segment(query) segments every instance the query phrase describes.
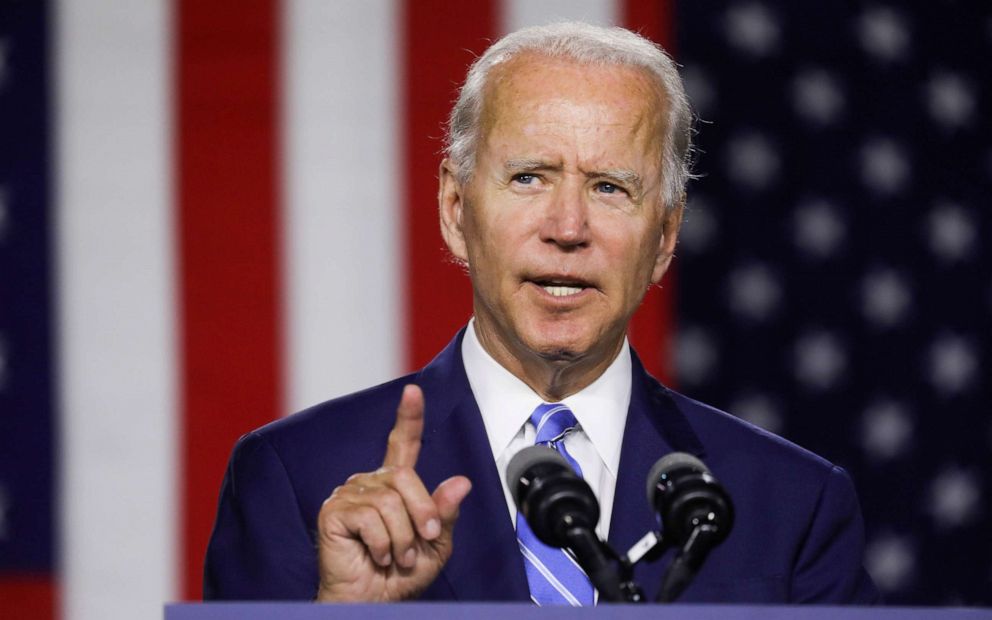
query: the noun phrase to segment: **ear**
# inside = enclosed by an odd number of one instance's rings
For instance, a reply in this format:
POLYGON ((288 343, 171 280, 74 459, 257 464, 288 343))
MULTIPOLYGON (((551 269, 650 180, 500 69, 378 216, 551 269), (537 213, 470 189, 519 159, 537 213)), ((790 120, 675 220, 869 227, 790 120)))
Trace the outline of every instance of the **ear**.
POLYGON ((651 283, 656 284, 660 282, 670 265, 673 257, 684 212, 685 197, 683 193, 674 206, 666 209, 663 215, 662 230, 656 261, 652 275, 651 283))
POLYGON ((467 265, 468 258, 462 225, 464 212, 464 189, 456 176, 456 171, 451 161, 446 158, 440 163, 439 176, 439 191, 438 195, 440 224, 442 236, 449 250, 456 259, 467 265))

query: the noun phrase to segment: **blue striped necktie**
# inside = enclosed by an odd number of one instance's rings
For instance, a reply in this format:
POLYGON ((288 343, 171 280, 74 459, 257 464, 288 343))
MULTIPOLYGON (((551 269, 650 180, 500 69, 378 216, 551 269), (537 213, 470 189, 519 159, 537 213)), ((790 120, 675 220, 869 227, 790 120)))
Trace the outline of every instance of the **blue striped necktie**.
MULTIPOLYGON (((560 605, 587 606, 594 604, 594 590, 591 583, 570 552, 563 549, 550 547, 541 542, 531 530, 522 514, 518 512, 516 526, 518 544, 524 559, 524 563, 532 600, 538 605, 560 605)), ((565 448, 563 439, 577 424, 574 414, 563 403, 541 404, 531 415, 530 419, 537 430, 535 445, 547 445, 562 454, 579 476, 582 476, 581 468, 565 448)))

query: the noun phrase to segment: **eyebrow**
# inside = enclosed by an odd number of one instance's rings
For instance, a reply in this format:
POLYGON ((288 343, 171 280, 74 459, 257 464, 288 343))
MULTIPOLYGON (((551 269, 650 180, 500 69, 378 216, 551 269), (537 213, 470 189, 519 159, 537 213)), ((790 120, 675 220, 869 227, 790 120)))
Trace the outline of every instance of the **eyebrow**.
MULTIPOLYGON (((628 184, 639 190, 644 186, 640 175, 630 169, 616 169, 612 170, 592 171, 584 172, 587 178, 603 177, 615 180, 621 183, 628 184)), ((521 158, 507 160, 504 164, 504 169, 511 172, 539 170, 546 170, 559 171, 563 168, 561 164, 554 164, 536 159, 521 158)))
POLYGON ((550 164, 544 161, 533 159, 511 159, 504 162, 504 169, 510 172, 542 170, 547 170, 560 171, 563 167, 559 164, 550 164))
POLYGON ((591 172, 586 173, 587 178, 605 178, 617 181, 618 184, 625 185, 633 189, 634 193, 640 195, 643 190, 643 183, 640 175, 631 170, 623 169, 610 170, 591 172))

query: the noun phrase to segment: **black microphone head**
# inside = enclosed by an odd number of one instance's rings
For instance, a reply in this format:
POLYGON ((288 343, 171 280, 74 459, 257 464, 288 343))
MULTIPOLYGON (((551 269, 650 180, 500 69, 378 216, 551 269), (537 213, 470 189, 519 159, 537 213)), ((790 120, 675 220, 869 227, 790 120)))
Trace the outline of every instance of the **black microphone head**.
POLYGON ((730 532, 734 519, 734 511, 730 496, 701 460, 691 455, 683 453, 671 453, 656 462, 650 471, 647 481, 647 492, 649 504, 656 510, 661 518, 665 536, 677 544, 684 544, 695 529, 703 525, 707 526, 714 544, 721 542, 730 532))
POLYGON ((522 510, 522 501, 521 492, 527 490, 527 484, 520 484, 526 474, 536 467, 571 471, 571 467, 564 457, 554 449, 541 445, 536 445, 522 449, 516 453, 507 466, 506 475, 507 484, 514 502, 518 510, 522 510))
POLYGON ((506 480, 517 509, 523 515, 534 534, 544 543, 553 547, 564 547, 568 545, 567 531, 576 528, 592 531, 599 519, 599 505, 590 487, 572 468, 566 459, 556 451, 544 446, 533 446, 520 451, 511 460, 507 467, 506 480))
POLYGON ((701 460, 694 456, 687 453, 679 452, 673 452, 659 459, 652 467, 648 475, 646 482, 647 501, 653 506, 657 482, 663 475, 667 476, 673 472, 682 469, 688 469, 706 473, 710 473, 709 469, 701 460))

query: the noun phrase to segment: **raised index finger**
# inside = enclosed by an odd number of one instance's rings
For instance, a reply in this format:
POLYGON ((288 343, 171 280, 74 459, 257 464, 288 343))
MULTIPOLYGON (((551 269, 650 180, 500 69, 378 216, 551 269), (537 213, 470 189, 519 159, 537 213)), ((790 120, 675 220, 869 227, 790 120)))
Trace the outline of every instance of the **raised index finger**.
POLYGON ((411 467, 415 466, 419 453, 424 423, 424 401, 423 394, 418 385, 405 385, 397 411, 396 422, 389 435, 386 453, 383 464, 384 467, 411 467))

